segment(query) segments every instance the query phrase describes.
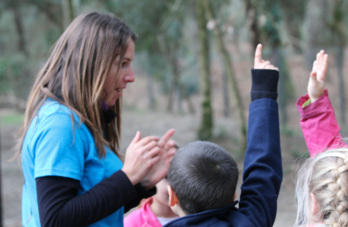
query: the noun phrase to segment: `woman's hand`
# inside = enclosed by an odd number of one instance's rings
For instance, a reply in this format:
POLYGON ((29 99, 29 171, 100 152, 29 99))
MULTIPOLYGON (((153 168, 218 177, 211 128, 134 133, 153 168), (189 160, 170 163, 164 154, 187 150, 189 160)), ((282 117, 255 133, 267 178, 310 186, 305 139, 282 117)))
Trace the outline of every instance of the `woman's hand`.
POLYGON ((141 181, 142 186, 146 189, 148 190, 154 187, 158 182, 164 178, 167 174, 172 157, 175 153, 177 148, 173 147, 176 143, 172 140, 168 140, 171 138, 175 131, 173 128, 165 133, 163 137, 159 140, 158 145, 160 151, 158 155, 160 159, 152 168, 148 173, 146 177, 141 181))
POLYGON ((259 44, 258 45, 255 52, 254 67, 254 69, 267 69, 279 71, 280 70, 276 67, 272 65, 271 65, 270 61, 266 61, 262 59, 262 46, 263 45, 259 44))
POLYGON ((141 139, 141 133, 137 132, 134 138, 130 144, 126 151, 124 165, 122 170, 127 176, 132 183, 134 185, 140 182, 159 161, 161 156, 159 154, 161 151, 157 144, 159 140, 159 138, 155 136, 149 136, 141 139))
POLYGON ((324 56, 324 50, 322 50, 317 54, 316 59, 313 64, 313 68, 310 77, 308 85, 308 94, 311 100, 311 102, 314 102, 319 99, 322 94, 324 93, 325 85, 326 74, 328 65, 328 56, 326 53, 324 56))

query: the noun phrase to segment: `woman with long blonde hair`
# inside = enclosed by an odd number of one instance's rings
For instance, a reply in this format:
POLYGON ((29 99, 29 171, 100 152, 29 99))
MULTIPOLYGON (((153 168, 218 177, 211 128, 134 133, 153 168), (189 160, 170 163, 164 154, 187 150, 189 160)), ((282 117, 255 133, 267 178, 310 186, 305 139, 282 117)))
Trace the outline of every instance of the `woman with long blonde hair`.
POLYGON ((169 140, 175 130, 170 130, 160 139, 155 136, 149 136, 142 139, 139 131, 127 149, 124 161, 119 152, 119 141, 121 133, 121 104, 122 90, 135 79, 131 66, 134 56, 136 36, 127 25, 112 15, 93 12, 88 12, 77 17, 68 27, 55 44, 46 63, 38 75, 29 96, 24 122, 18 144, 18 154, 21 158, 25 182, 23 187, 22 208, 22 218, 23 226, 123 226, 123 213, 137 205, 141 199, 152 196, 156 191, 155 184, 166 176, 171 158, 175 151, 173 141, 169 140))
POLYGON ((344 227, 348 226, 348 150, 347 145, 343 142, 340 133, 340 127, 338 126, 334 112, 328 96, 328 92, 325 88, 325 79, 328 63, 328 55, 322 51, 317 54, 317 58, 313 65, 308 86, 308 94, 300 98, 297 103, 297 106, 301 116, 301 125, 311 158, 304 161, 297 174, 296 194, 298 203, 297 216, 295 226, 323 226, 344 227))

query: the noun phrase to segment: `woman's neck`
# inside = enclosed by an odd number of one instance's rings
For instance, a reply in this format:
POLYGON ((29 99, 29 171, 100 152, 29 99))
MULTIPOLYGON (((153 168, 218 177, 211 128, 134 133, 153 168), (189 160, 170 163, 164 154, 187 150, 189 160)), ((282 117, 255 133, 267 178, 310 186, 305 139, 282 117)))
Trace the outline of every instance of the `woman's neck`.
POLYGON ((155 215, 155 216, 162 217, 166 218, 177 217, 177 216, 171 209, 169 205, 164 205, 158 202, 153 201, 151 205, 150 206, 151 209, 155 215))

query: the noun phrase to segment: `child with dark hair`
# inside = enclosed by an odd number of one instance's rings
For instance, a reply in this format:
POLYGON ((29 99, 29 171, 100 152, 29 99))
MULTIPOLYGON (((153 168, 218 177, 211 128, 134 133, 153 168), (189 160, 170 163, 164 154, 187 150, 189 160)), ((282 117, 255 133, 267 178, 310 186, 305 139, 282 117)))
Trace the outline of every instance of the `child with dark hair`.
POLYGON ((282 179, 282 167, 280 147, 279 122, 277 98, 277 85, 279 77, 278 69, 266 61, 262 60, 262 46, 258 45, 255 55, 255 61, 252 76, 251 103, 249 109, 248 144, 244 161, 243 183, 241 187, 240 202, 235 201, 236 195, 235 191, 238 179, 238 167, 230 154, 216 144, 199 141, 191 143, 179 149, 172 159, 168 173, 168 182, 169 202, 172 210, 181 217, 165 225, 170 227, 181 226, 231 226, 238 227, 259 226, 264 227, 273 226, 275 220, 277 207, 277 200, 282 179))

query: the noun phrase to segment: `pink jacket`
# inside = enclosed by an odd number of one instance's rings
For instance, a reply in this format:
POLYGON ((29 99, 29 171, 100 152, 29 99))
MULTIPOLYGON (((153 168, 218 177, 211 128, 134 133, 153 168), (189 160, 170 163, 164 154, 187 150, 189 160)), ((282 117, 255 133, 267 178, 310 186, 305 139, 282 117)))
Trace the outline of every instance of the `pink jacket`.
POLYGON ((303 103, 307 101, 309 98, 308 94, 299 98, 297 102, 297 107, 301 117, 300 123, 305 139, 311 158, 329 148, 346 147, 348 146, 343 142, 340 134, 340 128, 337 122, 334 111, 328 96, 328 92, 329 91, 325 90, 323 95, 315 102, 310 104, 306 107, 302 108, 303 103))
POLYGON ((154 214, 151 209, 150 206, 151 205, 153 200, 151 196, 145 203, 144 203, 141 209, 136 210, 124 218, 124 227, 162 227, 161 223, 159 222, 154 214))

